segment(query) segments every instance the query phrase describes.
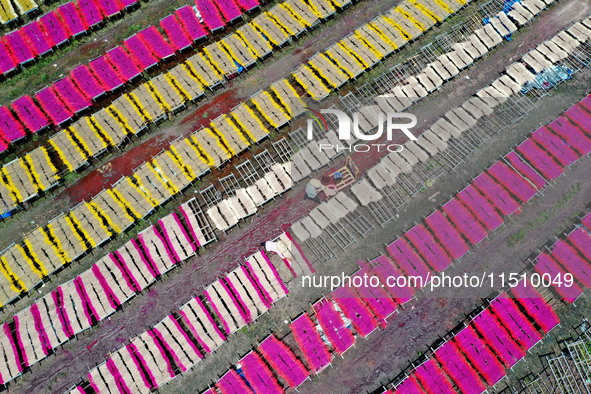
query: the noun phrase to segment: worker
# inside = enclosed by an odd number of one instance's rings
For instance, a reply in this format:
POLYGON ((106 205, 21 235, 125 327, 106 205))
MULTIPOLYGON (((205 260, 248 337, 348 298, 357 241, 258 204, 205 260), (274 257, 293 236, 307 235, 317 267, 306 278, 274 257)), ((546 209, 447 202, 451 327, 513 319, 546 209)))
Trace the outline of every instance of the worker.
POLYGON ((272 241, 268 241, 261 243, 261 246, 264 247, 267 252, 273 252, 280 256, 284 260, 285 260, 291 264, 292 258, 291 254, 288 247, 282 240, 275 241, 277 242, 272 241))
POLYGON ((319 194, 322 189, 323 191, 322 184, 318 179, 312 178, 308 183, 305 190, 304 200, 309 199, 313 200, 314 201, 319 204, 321 203, 320 195, 319 194))

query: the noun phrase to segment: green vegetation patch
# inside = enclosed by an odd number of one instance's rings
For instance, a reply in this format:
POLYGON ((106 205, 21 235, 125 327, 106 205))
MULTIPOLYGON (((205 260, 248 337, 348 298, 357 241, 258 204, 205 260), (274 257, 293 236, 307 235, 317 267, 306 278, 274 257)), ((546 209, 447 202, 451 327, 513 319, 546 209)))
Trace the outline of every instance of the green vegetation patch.
POLYGON ((561 209, 565 207, 570 200, 581 192, 584 185, 580 182, 574 185, 550 208, 540 212, 536 218, 527 223, 527 225, 509 236, 507 243, 510 248, 526 237, 531 230, 544 224, 556 215, 561 209))

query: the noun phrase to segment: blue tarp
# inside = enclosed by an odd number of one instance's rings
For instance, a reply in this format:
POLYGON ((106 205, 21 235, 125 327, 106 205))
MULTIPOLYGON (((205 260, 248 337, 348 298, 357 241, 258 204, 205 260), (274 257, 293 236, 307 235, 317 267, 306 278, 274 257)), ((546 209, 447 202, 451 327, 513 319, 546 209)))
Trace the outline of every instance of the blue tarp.
POLYGON ((533 89, 547 89, 559 84, 564 81, 572 78, 572 70, 566 67, 562 66, 553 66, 552 68, 546 69, 539 73, 535 75, 534 81, 528 82, 523 86, 522 91, 524 93, 526 93, 533 89))
MULTIPOLYGON (((520 0, 506 0, 504 3, 503 9, 501 11, 507 14, 513 9, 513 5, 516 3, 520 3, 522 1, 520 0)), ((502 37, 504 38, 508 41, 511 41, 512 36, 510 33, 509 35, 502 37)), ((490 23, 490 18, 484 18, 483 20, 484 24, 486 24, 490 23)))
POLYGON ((506 13, 506 14, 512 10, 515 3, 519 3, 522 1, 518 0, 506 0, 503 7, 502 11, 506 13))

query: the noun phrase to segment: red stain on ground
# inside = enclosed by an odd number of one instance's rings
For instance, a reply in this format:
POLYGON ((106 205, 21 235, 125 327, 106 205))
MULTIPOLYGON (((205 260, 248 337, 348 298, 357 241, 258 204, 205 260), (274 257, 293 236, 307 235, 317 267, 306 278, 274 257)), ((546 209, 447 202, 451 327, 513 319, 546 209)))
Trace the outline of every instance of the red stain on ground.
MULTIPOLYGON (((133 170, 159 153, 163 150, 168 149, 171 142, 178 138, 178 134, 170 133, 159 133, 144 142, 89 173, 74 184, 65 189, 57 198, 67 198, 72 205, 89 200, 104 189, 109 188, 121 178, 133 174, 133 170)), ((207 126, 211 120, 222 114, 229 113, 232 108, 243 100, 235 95, 235 89, 231 89, 218 96, 210 102, 198 107, 194 112, 183 119, 180 124, 194 124, 189 130, 195 130, 202 125, 207 126)))
POLYGON ((231 108, 235 107, 237 105, 242 101, 236 95, 236 89, 229 89, 229 90, 216 96, 211 102, 200 105, 196 111, 184 118, 181 122, 181 124, 194 123, 197 128, 200 124, 204 125, 209 124, 210 120, 215 118, 220 115, 225 113, 229 113, 231 108))
POLYGON ((90 351, 98 341, 99 340, 96 340, 94 341, 89 345, 85 347, 90 351))
POLYGON ((77 182, 63 191, 57 198, 68 198, 71 204, 75 205, 85 200, 87 201, 99 193, 104 189, 109 188, 116 182, 124 176, 128 176, 133 174, 133 170, 168 147, 175 137, 170 136, 157 135, 119 156, 102 166, 92 171, 77 182))
MULTIPOLYGON (((178 138, 178 134, 172 133, 159 133, 98 168, 93 170, 81 179, 61 192, 57 198, 67 198, 72 205, 89 200, 104 189, 109 188, 121 178, 133 174, 133 170, 159 153, 163 150, 168 149, 171 142, 178 138)), ((203 125, 208 125, 211 120, 222 114, 227 113, 242 100, 235 95, 235 89, 231 89, 217 97, 209 103, 198 107, 194 112, 183 119, 180 124, 194 124, 189 130, 194 130, 203 125)))

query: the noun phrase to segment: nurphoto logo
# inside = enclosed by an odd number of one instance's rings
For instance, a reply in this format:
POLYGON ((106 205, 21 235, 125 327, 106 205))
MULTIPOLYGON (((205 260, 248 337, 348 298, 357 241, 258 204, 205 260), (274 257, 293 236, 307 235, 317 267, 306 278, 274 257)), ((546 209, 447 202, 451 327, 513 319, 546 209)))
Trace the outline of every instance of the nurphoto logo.
MULTIPOLYGON (((393 141, 393 136, 395 131, 400 131, 411 140, 417 140, 410 129, 417 125, 417 119, 415 115, 408 113, 384 112, 377 109, 374 113, 377 119, 377 123, 369 133, 364 133, 360 127, 360 112, 354 112, 351 117, 346 113, 340 110, 334 108, 326 109, 321 109, 320 112, 306 107, 312 118, 307 120, 307 140, 314 140, 314 124, 318 125, 320 129, 326 132, 329 130, 328 124, 324 115, 326 114, 335 116, 338 123, 338 139, 342 141, 354 142, 355 141, 377 141, 383 138, 385 133, 387 141, 393 141)), ((399 152, 403 150, 403 146, 399 144, 388 143, 378 144, 355 144, 348 147, 326 143, 319 144, 320 150, 334 149, 338 151, 344 149, 351 151, 362 152, 366 152, 373 148, 377 148, 379 150, 386 149, 391 152, 399 152)))

